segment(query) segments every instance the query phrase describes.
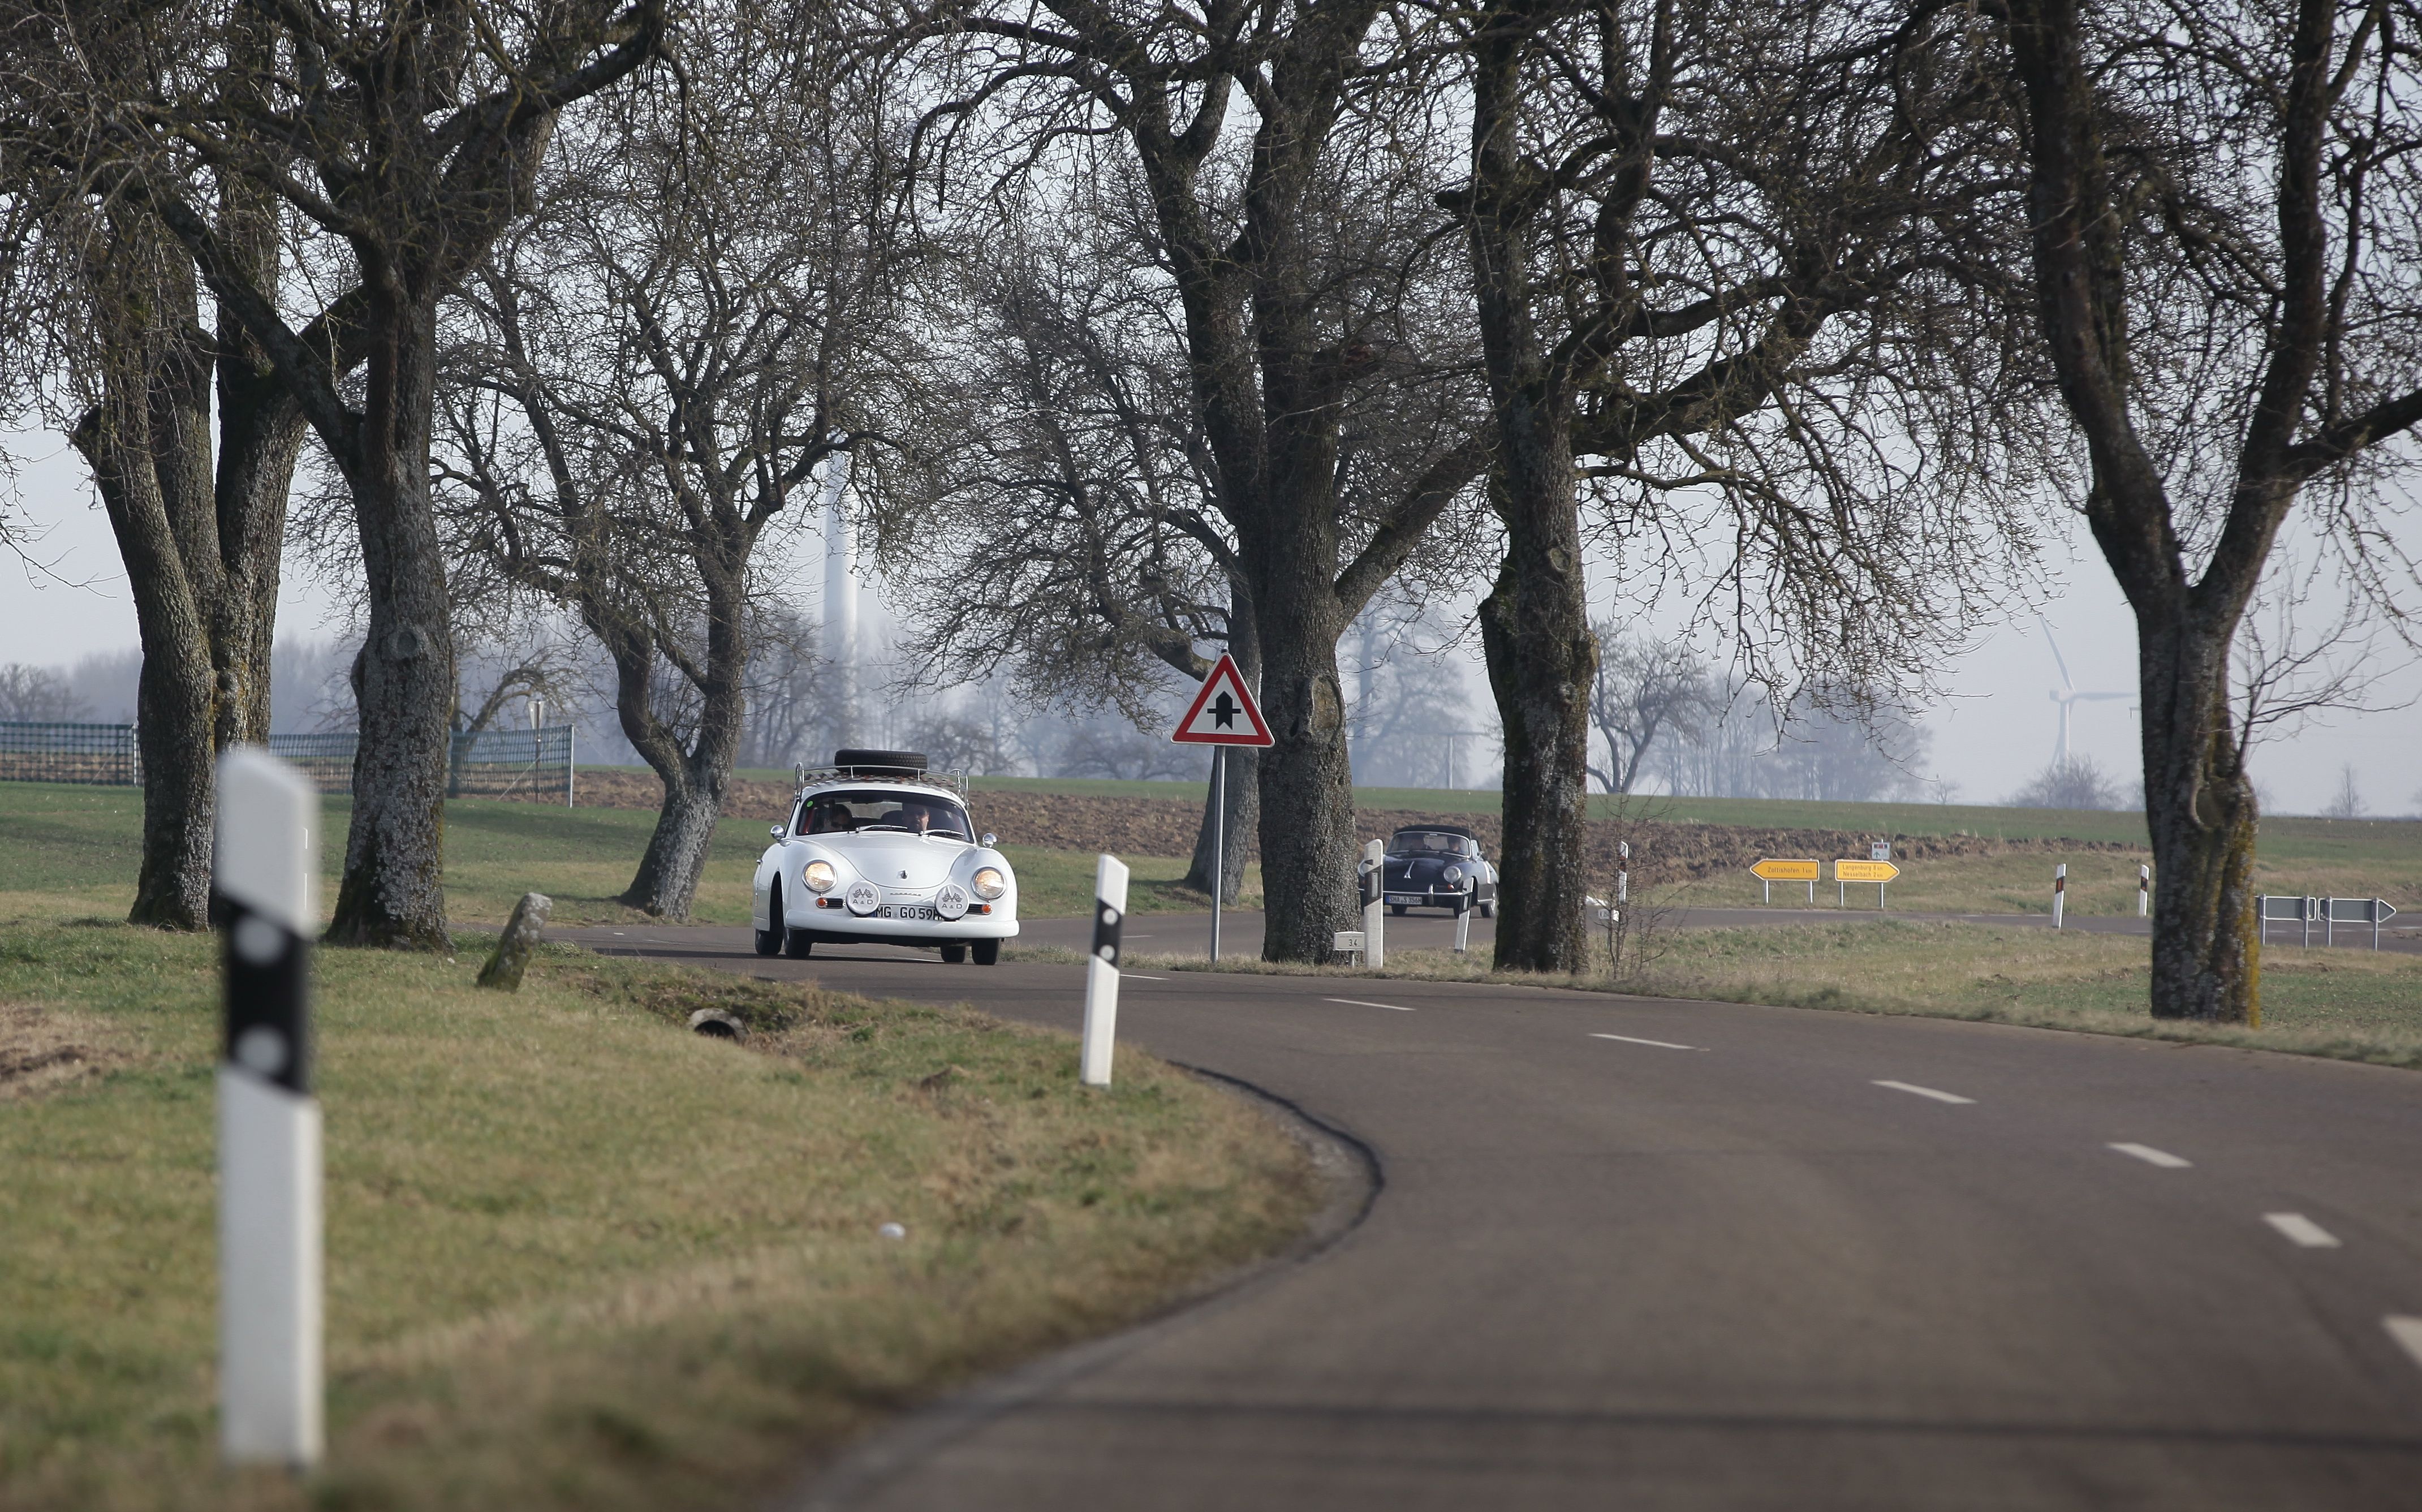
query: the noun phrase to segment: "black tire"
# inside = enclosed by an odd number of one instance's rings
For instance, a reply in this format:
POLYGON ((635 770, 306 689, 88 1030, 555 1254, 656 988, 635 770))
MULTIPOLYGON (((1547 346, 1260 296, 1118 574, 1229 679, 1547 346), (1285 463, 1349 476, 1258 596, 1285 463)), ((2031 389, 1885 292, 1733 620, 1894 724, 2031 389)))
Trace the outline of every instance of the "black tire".
POLYGON ((1389 909, 1390 916, 1401 917, 1407 913, 1407 906, 1395 905, 1390 905, 1389 909))
POLYGON ((834 766, 871 772, 889 772, 904 775, 921 775, 928 770, 928 756, 920 752, 862 748, 844 748, 834 751, 834 766))
POLYGON ((975 965, 990 967, 998 964, 1000 951, 1000 941, 997 939, 985 939, 972 942, 972 956, 975 965))
POLYGON ((780 888, 778 883, 769 892, 768 905, 768 919, 772 927, 765 929, 752 929, 754 952, 759 957, 771 957, 780 953, 784 926, 781 912, 782 907, 780 888))
POLYGON ((792 959, 806 959, 810 957, 813 946, 812 937, 804 932, 791 928, 785 920, 781 920, 781 946, 783 956, 792 959))
POLYGON ((939 948, 941 960, 946 964, 964 964, 967 957, 967 948, 966 944, 943 945, 939 948))
POLYGON ((1496 905, 1493 901, 1479 906, 1478 911, 1483 918, 1493 920, 1496 916, 1496 905))

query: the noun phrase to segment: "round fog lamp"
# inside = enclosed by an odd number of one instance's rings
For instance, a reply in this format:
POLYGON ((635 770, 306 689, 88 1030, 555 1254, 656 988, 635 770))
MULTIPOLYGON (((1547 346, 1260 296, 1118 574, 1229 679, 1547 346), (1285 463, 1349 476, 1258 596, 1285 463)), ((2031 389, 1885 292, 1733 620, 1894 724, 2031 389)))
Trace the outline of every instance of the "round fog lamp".
POLYGON ((1443 871, 1442 879, 1449 888, 1459 888, 1464 879, 1464 873, 1459 866, 1449 866, 1443 871))
POLYGON ((955 883, 942 888, 936 897, 936 910, 943 919, 955 921, 965 916, 969 906, 968 893, 955 883))
POLYGON ((881 890, 870 882, 862 880, 852 885, 845 893, 845 902, 850 913, 862 917, 873 914, 881 904, 881 890))
POLYGON ((802 874, 803 884, 811 891, 820 894, 827 892, 837 884, 837 873, 830 862, 821 859, 809 861, 802 874))
POLYGON ((1003 874, 999 869, 987 866, 976 871, 971 879, 971 889, 977 896, 987 901, 999 898, 1006 890, 1007 883, 1003 874))

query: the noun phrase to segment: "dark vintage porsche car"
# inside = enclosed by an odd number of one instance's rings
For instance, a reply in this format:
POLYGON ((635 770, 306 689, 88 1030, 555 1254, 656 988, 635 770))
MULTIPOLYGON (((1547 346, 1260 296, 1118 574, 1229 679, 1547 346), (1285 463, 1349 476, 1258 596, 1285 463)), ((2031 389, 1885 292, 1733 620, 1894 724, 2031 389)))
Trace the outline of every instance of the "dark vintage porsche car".
POLYGON ((1495 917, 1499 874, 1484 857, 1478 841, 1468 829, 1445 825, 1429 825, 1397 830, 1387 846, 1383 865, 1383 895, 1392 914, 1402 915, 1410 907, 1438 907, 1453 912, 1460 906, 1475 909, 1484 917, 1495 917))

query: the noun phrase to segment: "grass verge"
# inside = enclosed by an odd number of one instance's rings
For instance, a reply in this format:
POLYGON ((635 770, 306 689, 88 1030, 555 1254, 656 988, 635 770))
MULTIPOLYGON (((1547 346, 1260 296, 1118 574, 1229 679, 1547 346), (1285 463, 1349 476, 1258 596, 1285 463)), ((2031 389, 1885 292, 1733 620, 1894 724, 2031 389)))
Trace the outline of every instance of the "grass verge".
POLYGON ((1385 971, 1181 957, 1156 958, 1159 969, 1254 971, 1525 984, 1652 997, 1738 1001, 1840 1011, 1924 1016, 2186 1042, 2230 1045, 2422 1069, 2422 959, 2404 953, 2273 946, 2263 953, 2262 1028, 2245 1029, 2153 1019, 2147 1011, 2149 944, 2140 937, 1944 921, 1882 919, 1816 926, 1674 931, 1655 941, 1653 961, 1620 977, 1497 972, 1481 960, 1431 951, 1392 952, 1385 971))
POLYGON ((326 1117, 330 1462, 314 1479, 228 1474, 214 1465, 212 1094, 217 1013, 212 942, 95 920, 0 922, 0 1506, 22 1512, 199 1512, 203 1509, 643 1508, 752 1505, 817 1454, 888 1412, 1016 1358, 1119 1325, 1287 1240, 1317 1198, 1307 1159, 1283 1132, 1241 1102, 1124 1047, 1109 1092, 1078 1089, 1069 1040, 972 1014, 547 949, 517 997, 475 989, 476 959, 324 951, 317 959, 321 1091, 326 1117), (745 1047, 684 1032, 688 1013, 712 1004, 752 1027, 745 1047))

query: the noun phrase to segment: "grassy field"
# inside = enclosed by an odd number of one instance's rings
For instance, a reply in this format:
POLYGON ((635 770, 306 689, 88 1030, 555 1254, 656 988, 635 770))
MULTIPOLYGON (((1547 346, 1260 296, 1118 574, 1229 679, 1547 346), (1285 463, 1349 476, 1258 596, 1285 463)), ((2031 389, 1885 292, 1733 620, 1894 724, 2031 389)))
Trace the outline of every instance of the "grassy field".
MULTIPOLYGON (((2147 1012, 2148 943, 2141 938, 2021 927, 1872 918, 1819 926, 1670 931, 1647 941, 1648 961, 1623 974, 1556 978, 1493 973, 1484 961, 1437 952, 1392 950, 1385 976, 1522 983, 1671 998, 1695 998, 1846 1011, 1926 1016, 2268 1048, 2422 1068, 2422 957, 2400 953, 2273 946, 2262 953, 2262 1026, 2259 1030, 2212 1029, 2153 1020, 2147 1012)), ((1261 962, 1160 958, 1162 969, 1262 970, 1359 976, 1376 974, 1340 968, 1270 968, 1261 962)))
POLYGON ((651 1508, 756 1505, 811 1457, 879 1416, 1005 1362, 1131 1319, 1297 1233, 1316 1194, 1302 1153, 1283 1132, 1235 1099, 1124 1049, 1110 1092, 1080 1090, 1070 1041, 968 1014, 548 950, 517 997, 474 989, 475 959, 328 951, 318 957, 320 1090, 326 1116, 330 1461, 310 1482, 225 1473, 214 1466, 212 1084, 217 1011, 212 941, 0 906, 0 1504, 15 1512, 218 1512, 222 1509, 651 1508), (753 1026, 747 1047, 695 1037, 681 1027, 700 1005, 722 1006, 753 1026))
MULTIPOLYGON (((643 811, 558 808, 497 800, 456 799, 447 805, 446 877, 450 915, 457 922, 500 924, 523 891, 541 890, 555 900, 554 921, 562 924, 614 922, 639 916, 613 900, 630 881, 655 816, 643 811)), ((84 912, 121 913, 130 906, 140 861, 141 793, 132 788, 0 782, 0 909, 33 906, 37 897, 71 903, 84 912)), ((697 897, 695 918, 700 922, 739 923, 748 920, 750 877, 768 837, 760 820, 727 820, 719 825, 697 897)), ((1003 851, 1018 873, 1022 912, 1029 917, 1077 916, 1091 911, 1093 857, 1011 846, 1003 851)), ((1184 859, 1134 858, 1132 906, 1138 912, 1208 907, 1207 897, 1175 886, 1187 868, 1184 859)), ((320 854, 330 894, 341 871, 343 836, 352 812, 349 797, 323 799, 325 839, 320 854)), ((1258 870, 1248 868, 1246 906, 1258 906, 1258 870)))

